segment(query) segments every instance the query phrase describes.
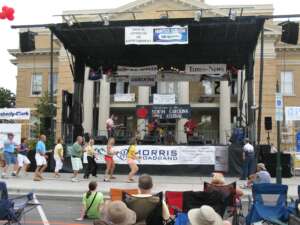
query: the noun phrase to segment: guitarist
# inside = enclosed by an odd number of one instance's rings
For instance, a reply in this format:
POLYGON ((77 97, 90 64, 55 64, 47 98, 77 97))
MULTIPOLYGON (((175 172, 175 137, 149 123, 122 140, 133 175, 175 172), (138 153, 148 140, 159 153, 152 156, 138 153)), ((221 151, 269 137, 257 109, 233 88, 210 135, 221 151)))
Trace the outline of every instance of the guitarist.
POLYGON ((184 125, 184 130, 186 134, 187 138, 187 141, 189 141, 190 137, 192 137, 194 133, 194 131, 197 127, 196 123, 190 118, 184 125))

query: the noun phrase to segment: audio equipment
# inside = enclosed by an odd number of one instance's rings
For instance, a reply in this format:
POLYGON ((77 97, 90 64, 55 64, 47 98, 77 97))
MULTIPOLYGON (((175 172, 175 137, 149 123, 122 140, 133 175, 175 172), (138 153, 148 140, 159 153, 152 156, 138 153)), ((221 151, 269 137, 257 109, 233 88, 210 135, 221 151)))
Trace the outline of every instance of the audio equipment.
POLYGON ((94 138, 95 144, 96 145, 106 145, 107 143, 107 137, 103 135, 99 136, 97 136, 94 138))
POLYGON ((264 122, 265 126, 265 130, 268 131, 272 130, 272 117, 265 117, 265 124, 264 122))
POLYGON ((282 30, 281 41, 285 43, 292 44, 296 45, 298 42, 299 27, 299 23, 289 21, 282 24, 282 30))
POLYGON ((20 43, 20 48, 21 52, 27 52, 35 50, 35 37, 36 33, 29 31, 25 32, 23 32, 19 34, 20 43))

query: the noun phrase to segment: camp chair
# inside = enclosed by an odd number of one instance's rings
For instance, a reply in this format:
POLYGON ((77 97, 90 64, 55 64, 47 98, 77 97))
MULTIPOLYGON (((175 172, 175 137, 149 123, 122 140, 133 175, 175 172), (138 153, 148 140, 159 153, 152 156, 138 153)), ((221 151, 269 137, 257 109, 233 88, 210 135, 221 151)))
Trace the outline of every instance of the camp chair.
POLYGON ((4 182, 0 182, 0 191, 1 195, 0 204, 0 219, 1 221, 5 221, 4 225, 13 224, 21 224, 21 219, 22 221, 23 216, 36 207, 39 204, 32 203, 33 197, 33 193, 30 193, 26 195, 17 197, 15 198, 9 199, 7 193, 7 188, 5 183, 4 182))
POLYGON ((253 184, 252 191, 253 201, 253 205, 252 205, 249 213, 246 218, 246 224, 249 225, 261 221, 268 223, 275 224, 282 224, 288 220, 287 197, 288 185, 272 184, 253 184))
POLYGON ((136 194, 138 194, 138 189, 123 189, 111 188, 110 191, 110 196, 112 201, 121 200, 122 202, 123 198, 123 193, 127 193, 131 195, 136 194))
POLYGON ((211 192, 216 191, 221 193, 223 197, 224 205, 226 207, 225 212, 226 216, 223 215, 224 218, 233 217, 233 225, 238 224, 239 224, 241 219, 245 220, 244 219, 244 217, 242 214, 242 206, 240 198, 237 196, 236 191, 236 182, 234 182, 230 184, 225 185, 221 185, 221 186, 208 183, 209 182, 204 182, 204 191, 207 192, 211 192))

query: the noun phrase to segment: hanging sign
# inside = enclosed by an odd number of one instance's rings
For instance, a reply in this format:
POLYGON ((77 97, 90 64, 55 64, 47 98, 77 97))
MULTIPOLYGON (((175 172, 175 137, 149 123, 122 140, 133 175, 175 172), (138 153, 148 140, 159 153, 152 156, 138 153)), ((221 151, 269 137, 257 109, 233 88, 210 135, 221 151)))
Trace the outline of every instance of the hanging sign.
POLYGON ((223 76, 227 71, 226 68, 227 67, 226 64, 187 64, 185 68, 185 73, 187 74, 204 75, 214 75, 219 74, 223 76))
POLYGON ((120 76, 129 76, 133 75, 136 76, 153 75, 157 75, 158 71, 158 66, 156 65, 149 65, 151 66, 138 67, 120 66, 117 67, 117 74, 120 76))
POLYGON ((175 94, 153 94, 153 104, 160 105, 172 105, 176 103, 176 98, 175 94))
POLYGON ((131 76, 129 77, 129 81, 131 86, 155 86, 156 78, 156 76, 154 75, 147 76, 149 75, 145 76, 131 76))
POLYGON ((135 94, 133 93, 129 93, 131 94, 115 94, 114 97, 114 102, 135 102, 135 94))
POLYGON ((283 119, 283 98, 281 93, 276 93, 275 100, 275 105, 276 111, 275 120, 278 121, 282 121, 283 119))
POLYGON ((285 117, 287 121, 300 121, 300 107, 285 107, 285 117))
POLYGON ((168 72, 158 73, 157 80, 160 81, 173 81, 171 82, 178 81, 194 81, 199 82, 201 78, 201 76, 197 75, 188 75, 184 73, 176 73, 168 72))
POLYGON ((0 119, 5 120, 29 120, 30 118, 30 109, 28 108, 4 108, 0 109, 0 119))
POLYGON ((191 109, 190 105, 155 105, 151 106, 149 115, 150 119, 154 116, 158 118, 159 119, 175 119, 190 118, 191 114, 191 109))
POLYGON ((162 26, 131 26, 129 27, 125 27, 125 45, 168 45, 179 44, 183 45, 188 44, 188 26, 174 26, 170 27, 162 26))

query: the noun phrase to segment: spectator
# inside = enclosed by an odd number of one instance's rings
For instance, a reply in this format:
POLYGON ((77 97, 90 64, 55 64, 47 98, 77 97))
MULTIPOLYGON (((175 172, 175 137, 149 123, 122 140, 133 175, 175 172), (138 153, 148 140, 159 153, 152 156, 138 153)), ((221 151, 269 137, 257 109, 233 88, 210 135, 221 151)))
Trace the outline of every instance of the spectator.
POLYGON ((136 216, 135 212, 127 208, 126 204, 121 201, 112 201, 114 202, 109 202, 104 206, 103 211, 103 219, 94 221, 94 225, 132 225, 136 224, 136 216))
POLYGON ((186 134, 187 138, 187 141, 189 141, 189 139, 193 136, 194 132, 194 131, 197 127, 197 124, 191 119, 193 118, 189 118, 189 119, 184 125, 184 130, 186 134))
POLYGON ((35 174, 33 180, 36 181, 41 181, 43 178, 42 174, 45 170, 47 168, 46 151, 46 146, 45 144, 46 140, 46 136, 42 134, 39 139, 39 140, 36 145, 36 155, 35 153, 36 167, 35 174))
POLYGON ((97 192, 97 183, 94 181, 93 181, 89 183, 89 191, 84 194, 83 197, 82 202, 83 206, 81 212, 81 216, 76 220, 81 221, 84 219, 100 219, 101 217, 101 213, 102 207, 104 203, 104 197, 102 193, 101 192, 97 192))
MULTIPOLYGON (((150 175, 144 174, 139 177, 138 186, 139 190, 139 194, 135 195, 131 195, 138 200, 136 202, 132 202, 132 204, 128 204, 129 208, 136 212, 137 218, 137 222, 143 222, 155 208, 159 202, 160 200, 157 196, 153 196, 151 192, 152 192, 153 184, 152 178, 150 175)), ((162 200, 162 214, 163 220, 167 221, 170 219, 170 215, 169 210, 164 200, 162 200)))
POLYGON ((242 180, 245 180, 254 172, 255 168, 255 157, 254 148, 252 144, 250 142, 248 138, 245 139, 245 144, 243 147, 243 169, 242 180))
POLYGON ((76 139, 76 142, 73 144, 71 152, 71 161, 73 172, 72 182, 79 182, 78 178, 77 177, 80 170, 83 169, 82 161, 81 159, 83 152, 82 144, 83 142, 83 138, 82 136, 78 136, 76 139))
POLYGON ((85 151, 87 155, 87 161, 88 163, 85 171, 84 178, 84 179, 88 179, 90 174, 92 174, 92 176, 97 177, 97 165, 95 159, 96 152, 94 148, 94 139, 90 138, 90 139, 86 147, 85 146, 85 151))
POLYGON ((230 225, 230 222, 226 221, 223 221, 219 214, 215 212, 215 210, 211 207, 206 205, 202 205, 199 209, 191 209, 188 213, 188 217, 191 224, 192 225, 230 225))
POLYGON ((253 183, 258 184, 267 183, 271 183, 271 178, 270 174, 266 169, 265 165, 262 163, 258 163, 257 166, 257 172, 255 174, 251 175, 250 174, 250 179, 248 181, 247 186, 250 187, 251 187, 253 183))
POLYGON ((22 168, 24 169, 25 176, 26 174, 27 176, 27 171, 28 167, 30 164, 31 163, 27 156, 29 149, 27 145, 27 139, 22 137, 20 147, 18 149, 17 162, 18 160, 18 168, 16 174, 18 176, 22 168))
POLYGON ((59 171, 61 170, 63 166, 64 154, 64 150, 62 144, 62 139, 60 138, 58 138, 57 143, 54 150, 55 169, 55 176, 56 178, 60 177, 59 171))
POLYGON ((2 178, 7 178, 8 176, 7 177, 8 170, 10 165, 14 165, 13 169, 12 176, 16 176, 16 174, 18 167, 17 161, 15 153, 16 144, 13 139, 14 139, 14 134, 12 133, 8 133, 7 135, 7 139, 4 143, 3 153, 5 164, 3 169, 2 178))

